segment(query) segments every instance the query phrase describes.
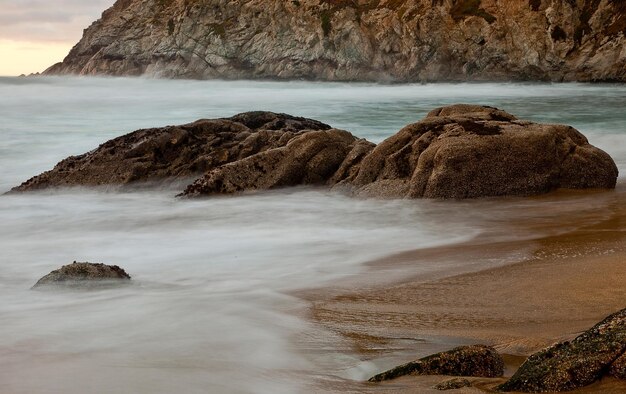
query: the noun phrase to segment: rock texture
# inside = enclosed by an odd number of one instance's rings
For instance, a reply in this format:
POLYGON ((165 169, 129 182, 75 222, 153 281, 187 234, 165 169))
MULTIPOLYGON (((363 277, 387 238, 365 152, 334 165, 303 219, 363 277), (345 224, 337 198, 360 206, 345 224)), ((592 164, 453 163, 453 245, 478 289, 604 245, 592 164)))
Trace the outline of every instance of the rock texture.
POLYGON ((500 391, 535 392, 554 392, 567 391, 586 386, 609 374, 624 379, 624 361, 626 357, 626 308, 609 316, 599 323, 570 342, 559 343, 530 356, 509 381, 498 387, 500 391))
POLYGON ((40 279, 32 288, 38 288, 52 286, 77 287, 95 287, 103 285, 111 285, 128 283, 131 278, 123 269, 116 265, 107 265, 99 263, 78 262, 74 261, 73 264, 66 265, 57 270, 55 270, 40 279))
POLYGON ((280 187, 300 185, 322 185, 332 183, 336 178, 349 171, 353 164, 373 148, 374 144, 356 138, 346 131, 332 129, 323 131, 313 131, 299 134, 293 138, 283 147, 268 150, 253 156, 221 166, 209 172, 186 188, 184 195, 191 196, 218 194, 227 194, 255 190, 264 190, 280 187))
POLYGON ((327 130, 331 127, 314 120, 267 112, 248 112, 224 119, 201 120, 185 125, 141 130, 110 140, 91 152, 67 158, 60 162, 51 170, 34 177, 14 188, 12 192, 29 191, 53 187, 70 186, 125 185, 140 182, 159 182, 196 177, 207 171, 232 161, 239 160, 266 150, 283 146, 298 133, 304 130, 327 130))
POLYGON ((492 196, 541 194, 560 188, 615 188, 618 172, 617 167, 608 154, 590 145, 583 135, 569 126, 539 124, 518 120, 514 116, 495 108, 461 104, 432 110, 423 120, 407 126, 377 146, 343 131, 313 120, 266 112, 244 113, 227 119, 201 120, 187 125, 137 131, 107 142, 93 151, 63 160, 51 170, 34 177, 13 189, 13 193, 62 186, 127 185, 142 182, 167 182, 199 176, 182 194, 189 197, 219 194, 228 194, 298 185, 324 185, 360 196, 391 198, 420 198, 459 199, 492 196))
POLYGON ((304 135, 278 150, 268 150, 247 159, 217 168, 198 180, 184 192, 188 195, 230 193, 298 184, 325 183, 364 197, 461 199, 491 196, 542 194, 559 188, 579 189, 588 188, 614 188, 618 174, 617 167, 608 154, 590 145, 583 135, 570 126, 537 124, 518 120, 512 115, 495 108, 461 104, 434 110, 422 121, 407 126, 374 148, 370 144, 347 137, 329 139, 328 132, 304 135), (323 161, 325 168, 318 168, 323 161))
POLYGON ((499 377, 503 375, 504 371, 504 363, 502 358, 492 347, 481 345, 468 346, 458 347, 449 351, 435 354, 397 367, 377 375, 369 379, 370 382, 378 382, 397 378, 401 376, 410 375, 444 375, 461 376, 484 377, 499 377))
POLYGON ((447 380, 436 385, 432 388, 441 391, 454 390, 459 389, 465 387, 470 387, 471 383, 468 379, 460 378, 456 378, 447 380))
POLYGON ((48 68, 46 74, 119 75, 143 75, 180 78, 256 78, 399 81, 482 80, 626 81, 626 3, 621 0, 279 0, 119 0, 86 30, 82 38, 63 62, 48 68))

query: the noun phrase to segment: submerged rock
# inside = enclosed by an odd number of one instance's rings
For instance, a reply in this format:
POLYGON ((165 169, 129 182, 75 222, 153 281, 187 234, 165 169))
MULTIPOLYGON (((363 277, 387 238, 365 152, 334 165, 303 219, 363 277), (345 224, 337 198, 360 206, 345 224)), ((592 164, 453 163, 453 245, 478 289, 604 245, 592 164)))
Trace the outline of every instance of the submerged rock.
POLYGON ((131 278, 123 269, 116 265, 107 265, 99 263, 77 262, 73 262, 72 264, 66 265, 57 270, 55 270, 40 279, 32 288, 38 288, 52 286, 75 287, 95 287, 129 283, 131 278))
POLYGON ((567 391, 586 386, 598 380, 607 374, 624 379, 624 362, 626 355, 626 308, 609 316, 596 325, 573 340, 568 342, 559 343, 532 355, 523 363, 515 374, 506 382, 498 387, 498 391, 536 392, 556 392, 567 391))
POLYGON ((471 382, 467 379, 461 378, 456 378, 447 380, 438 384, 432 387, 434 389, 444 391, 449 390, 453 390, 471 386, 471 382))
POLYGON ((193 178, 221 165, 247 157, 268 149, 283 146, 298 133, 304 130, 328 130, 330 126, 314 120, 267 112, 250 112, 223 119, 201 120, 185 125, 139 130, 108 141, 94 150, 78 156, 71 156, 61 161, 51 170, 34 177, 12 189, 12 192, 29 191, 53 187, 70 186, 127 185, 142 182, 159 182, 193 178))
POLYGON ((489 378, 502 376, 504 372, 504 362, 501 356, 491 347, 483 345, 461 346, 446 352, 439 353, 399 366, 374 376, 368 380, 371 382, 378 382, 397 378, 401 376, 410 375, 445 375, 458 376, 487 377, 489 378))

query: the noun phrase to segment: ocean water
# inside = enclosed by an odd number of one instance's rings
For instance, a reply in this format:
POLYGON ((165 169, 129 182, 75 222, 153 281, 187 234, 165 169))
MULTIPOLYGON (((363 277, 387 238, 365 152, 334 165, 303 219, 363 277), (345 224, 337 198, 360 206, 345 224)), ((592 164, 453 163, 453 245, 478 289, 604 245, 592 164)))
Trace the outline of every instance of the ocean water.
MULTIPOLYGON (((495 239, 531 238, 546 233, 569 231, 566 218, 572 217, 571 227, 603 220, 615 201, 613 192, 580 193, 529 199, 494 199, 460 202, 359 200, 313 188, 297 188, 243 196, 188 201, 175 199, 176 189, 120 192, 79 189, 0 197, 0 393, 206 393, 286 393, 319 391, 322 380, 363 380, 378 370, 375 364, 347 351, 342 338, 307 319, 307 303, 293 295, 299 290, 326 286, 366 275, 364 262, 402 251, 484 238, 495 239), (29 290, 39 277, 74 260, 119 264, 136 280, 130 287, 89 292, 29 290), (522 229, 511 224, 527 223, 522 229)), ((268 110, 315 118, 377 143, 438 106, 461 102, 493 105, 526 119, 574 125, 592 142, 612 155, 620 169, 620 191, 626 171, 626 85, 569 84, 457 84, 389 85, 292 82, 206 81, 92 78, 0 78, 0 194, 68 156, 89 151, 108 139, 142 128, 190 122, 200 118, 223 117, 250 110, 268 110)), ((413 275, 438 276, 509 263, 505 261, 411 267, 413 275)), ((389 276, 406 274, 389 269, 389 276)))

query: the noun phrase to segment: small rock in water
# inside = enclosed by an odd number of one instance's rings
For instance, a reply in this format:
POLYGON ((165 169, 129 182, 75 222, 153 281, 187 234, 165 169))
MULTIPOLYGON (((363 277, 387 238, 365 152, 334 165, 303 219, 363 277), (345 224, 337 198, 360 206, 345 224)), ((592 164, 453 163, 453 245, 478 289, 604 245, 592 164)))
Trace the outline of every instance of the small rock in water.
POLYGON ((459 347, 445 352, 439 353, 399 366, 370 378, 369 382, 378 382, 397 378, 401 376, 410 375, 445 375, 458 376, 489 377, 489 378, 502 376, 504 372, 504 363, 502 358, 493 347, 482 345, 472 345, 459 347))
POLYGON ((129 283, 131 278, 123 269, 116 265, 107 265, 99 263, 78 262, 74 261, 72 264, 66 265, 56 270, 41 278, 33 287, 34 288, 53 286, 57 286, 79 288, 85 288, 106 286, 124 284, 129 283))
POLYGON ((448 390, 453 390, 471 386, 471 382, 467 379, 461 378, 455 378, 448 380, 444 381, 432 387, 434 389, 443 391, 448 390))

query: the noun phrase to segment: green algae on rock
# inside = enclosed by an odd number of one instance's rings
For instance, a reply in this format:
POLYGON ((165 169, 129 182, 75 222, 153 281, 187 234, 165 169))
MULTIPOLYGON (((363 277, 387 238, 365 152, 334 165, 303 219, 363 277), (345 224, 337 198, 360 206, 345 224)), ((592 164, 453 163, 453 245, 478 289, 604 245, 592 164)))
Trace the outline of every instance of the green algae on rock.
POLYGON ((432 387, 435 389, 442 391, 459 389, 465 387, 470 387, 471 383, 468 379, 460 378, 456 378, 444 381, 432 387))
POLYGON ((613 375, 619 378, 624 378, 624 360, 626 349, 626 308, 609 316, 587 331, 570 341, 559 343, 531 355, 508 381, 501 385, 497 389, 504 392, 511 391, 536 393, 541 392, 555 392, 568 391, 586 386, 600 379, 606 375, 613 375))
POLYGON ((370 382, 379 382, 396 378, 407 375, 440 375, 486 377, 490 378, 503 376, 504 370, 504 361, 493 347, 482 345, 472 345, 459 347, 445 352, 434 354, 418 360, 401 365, 392 369, 376 375, 369 379, 370 382))

